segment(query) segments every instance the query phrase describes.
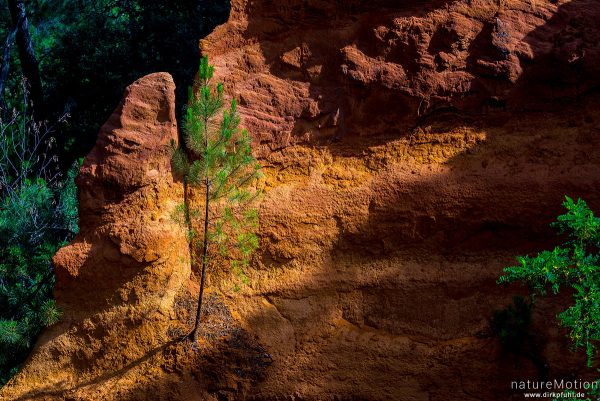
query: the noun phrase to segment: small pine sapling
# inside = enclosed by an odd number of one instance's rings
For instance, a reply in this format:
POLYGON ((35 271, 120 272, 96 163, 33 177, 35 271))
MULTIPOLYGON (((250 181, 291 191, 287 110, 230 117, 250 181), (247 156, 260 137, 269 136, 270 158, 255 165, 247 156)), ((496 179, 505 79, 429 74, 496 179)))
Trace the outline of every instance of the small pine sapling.
POLYGON ((261 167, 251 152, 251 138, 246 130, 239 130, 240 119, 235 99, 231 100, 228 107, 221 113, 225 103, 222 84, 211 85, 214 70, 206 56, 201 59, 195 89, 189 89, 189 98, 183 128, 185 145, 173 149, 172 164, 175 172, 184 178, 185 200, 182 210, 188 230, 192 260, 200 263, 200 286, 195 324, 190 336, 197 344, 202 314, 202 305, 207 269, 217 255, 231 260, 233 270, 245 281, 248 281, 243 268, 248 264, 251 253, 259 246, 256 231, 258 227, 258 212, 252 205, 259 192, 252 186, 261 175, 261 167), (199 207, 191 208, 188 192, 192 189, 200 190, 203 196, 199 207), (201 231, 196 233, 195 226, 201 226, 201 231))

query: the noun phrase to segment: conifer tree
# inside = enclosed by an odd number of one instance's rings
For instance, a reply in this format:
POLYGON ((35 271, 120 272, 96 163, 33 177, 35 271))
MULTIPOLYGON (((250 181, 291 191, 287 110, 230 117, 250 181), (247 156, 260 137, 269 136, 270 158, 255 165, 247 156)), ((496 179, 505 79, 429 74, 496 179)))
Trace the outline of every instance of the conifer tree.
POLYGON ((58 322, 61 313, 52 297, 55 279, 51 259, 58 249, 71 239, 78 232, 78 215, 77 188, 74 181, 80 166, 76 162, 65 177, 61 176, 53 149, 54 143, 52 126, 34 121, 31 113, 25 84, 23 84, 21 112, 14 110, 8 119, 0 117, 0 386, 6 383, 26 358, 42 328, 58 322))
POLYGON ((251 207, 259 192, 251 186, 261 174, 260 165, 251 153, 251 139, 247 131, 239 129, 240 120, 235 99, 231 100, 228 107, 220 114, 224 107, 223 84, 212 85, 213 69, 205 55, 201 60, 195 88, 189 90, 189 98, 183 127, 185 146, 174 149, 172 162, 175 172, 183 176, 186 196, 182 210, 188 230, 192 260, 200 263, 200 286, 195 324, 190 336, 197 344, 202 314, 202 302, 207 270, 217 255, 230 260, 234 271, 246 282, 244 267, 248 262, 251 254, 258 246, 258 238, 255 233, 258 226, 257 210, 251 207), (199 190, 203 196, 199 206, 191 207, 189 192, 194 189, 199 190), (200 233, 194 227, 201 227, 200 233))

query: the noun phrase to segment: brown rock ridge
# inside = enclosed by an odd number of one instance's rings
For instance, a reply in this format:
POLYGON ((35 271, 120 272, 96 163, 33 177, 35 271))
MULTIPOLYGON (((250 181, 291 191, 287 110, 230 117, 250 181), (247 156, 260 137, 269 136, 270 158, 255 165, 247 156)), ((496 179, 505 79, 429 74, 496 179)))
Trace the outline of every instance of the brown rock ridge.
POLYGON ((131 384, 137 382, 127 378, 127 363, 145 358, 159 346, 168 341, 164 326, 173 314, 175 294, 188 282, 190 271, 185 232, 169 217, 182 195, 182 186, 174 182, 170 170, 170 143, 177 140, 173 80, 167 73, 146 76, 128 87, 122 102, 99 132, 97 144, 86 158, 77 180, 80 202, 80 232, 72 243, 58 252, 53 260, 57 277, 56 298, 63 311, 61 322, 46 331, 38 341, 34 352, 16 381, 3 389, 1 399, 66 399, 68 394, 87 394, 76 399, 111 399, 101 394, 106 391, 117 397, 119 391, 106 386, 100 391, 95 382, 118 380, 131 384))
POLYGON ((233 292, 240 280, 224 268, 211 275, 211 290, 225 295, 224 320, 236 320, 234 335, 211 337, 200 351, 170 343, 172 327, 186 327, 180 300, 193 299, 195 287, 189 283, 184 232, 167 217, 181 199, 182 187, 171 178, 165 146, 175 135, 171 89, 162 92, 165 75, 148 76, 132 86, 121 110, 111 117, 81 174, 82 234, 56 257, 59 301, 66 306, 63 322, 45 332, 24 369, 1 394, 1 400, 390 400, 409 401, 522 399, 522 394, 510 392, 510 380, 584 376, 583 355, 570 353, 554 318, 564 300, 549 299, 537 305, 533 323, 547 368, 523 356, 518 367, 512 355, 505 355, 488 327, 493 310, 506 306, 519 287, 504 288, 494 284, 502 267, 514 262, 514 256, 551 246, 554 238, 547 225, 560 213, 563 194, 585 198, 593 209, 600 211, 600 102, 596 99, 600 8, 593 0, 545 1, 440 1, 232 0, 231 20, 200 43, 232 96, 239 97, 244 124, 254 136, 266 173, 266 194, 260 206, 261 247, 247 273, 250 283, 233 292), (263 353, 271 354, 273 364, 267 368, 263 353))

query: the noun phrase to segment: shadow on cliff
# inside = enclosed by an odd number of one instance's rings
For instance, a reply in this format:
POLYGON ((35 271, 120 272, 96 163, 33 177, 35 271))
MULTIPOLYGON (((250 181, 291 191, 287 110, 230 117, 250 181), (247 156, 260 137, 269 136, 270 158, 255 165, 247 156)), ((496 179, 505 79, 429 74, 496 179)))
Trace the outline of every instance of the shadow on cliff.
MULTIPOLYGON (((249 319, 249 328, 267 332, 275 339, 272 343, 275 365, 297 365, 298 373, 313 370, 319 372, 312 384, 345 396, 352 390, 335 390, 332 384, 361 382, 365 371, 386 373, 368 376, 362 383, 365 390, 377 376, 381 387, 393 390, 402 384, 399 378, 427 365, 418 375, 443 399, 465 399, 441 396, 466 386, 486 400, 508 400, 509 380, 517 377, 545 378, 527 358, 522 358, 518 369, 512 355, 505 355, 488 327, 493 311, 505 307, 515 293, 526 294, 527 290, 518 286, 508 288, 495 284, 502 268, 515 263, 515 256, 551 248, 559 242, 549 224, 564 211, 561 206, 565 194, 585 199, 593 210, 600 210, 599 177, 600 158, 594 155, 600 148, 599 140, 575 144, 562 141, 578 130, 565 122, 558 136, 518 138, 512 143, 493 137, 468 153, 457 156, 448 162, 448 169, 437 174, 414 175, 410 172, 384 177, 372 183, 371 190, 376 192, 369 201, 367 215, 351 230, 339 229, 339 234, 320 265, 291 259, 276 260, 268 254, 259 255, 272 275, 289 269, 290 274, 303 265, 298 281, 291 279, 262 292, 263 298, 276 309, 259 309, 249 319), (401 341, 409 341, 415 352, 394 349, 401 341), (573 168, 574 161, 582 164, 573 168)), ((583 354, 573 354, 568 350, 564 331, 556 328, 556 315, 566 305, 564 297, 538 301, 532 326, 541 332, 550 346, 542 351, 549 361, 552 378, 583 371, 583 354)), ((585 124, 583 115, 571 109, 550 122, 575 119, 586 135, 600 129, 599 123, 585 124)), ((295 210, 302 209, 303 197, 299 194, 293 204, 281 203, 278 222, 284 225, 291 219, 283 205, 295 210)), ((336 210, 328 217, 332 220, 347 218, 348 209, 337 210, 323 199, 323 210, 336 210)), ((306 233, 291 231, 288 235, 303 243, 306 233)), ((308 216, 318 212, 305 206, 308 216)), ((313 235, 318 238, 321 231, 315 230, 313 235)), ((290 385, 290 394, 298 389, 290 385)))
POLYGON ((122 364, 117 362, 113 363, 112 369, 104 369, 94 376, 82 371, 82 376, 74 381, 63 381, 44 386, 37 387, 12 399, 12 401, 81 399, 107 399, 125 401, 143 400, 170 401, 206 399, 211 395, 216 395, 218 399, 226 399, 237 392, 248 390, 263 378, 266 369, 271 363, 270 357, 258 343, 244 330, 237 327, 228 335, 208 345, 193 346, 181 337, 173 339, 151 348, 140 357, 122 364), (130 382, 129 387, 120 385, 121 381, 130 382), (232 382, 236 382, 237 388, 230 387, 232 382))
POLYGON ((74 392, 89 386, 97 385, 112 379, 117 378, 125 374, 132 369, 138 367, 144 363, 153 359, 156 355, 169 349, 177 344, 177 340, 173 340, 160 346, 154 348, 148 352, 142 357, 128 363, 124 366, 97 376, 89 380, 81 382, 73 386, 69 386, 63 383, 57 383, 41 388, 37 388, 14 399, 13 401, 23 401, 37 399, 50 396, 61 397, 65 397, 65 393, 74 392))
MULTIPOLYGON (((595 114, 599 105, 592 101, 598 90, 598 42, 600 30, 595 28, 600 12, 595 0, 575 0, 560 4, 550 19, 526 35, 521 42, 531 46, 532 57, 520 56, 523 69, 518 79, 511 83, 505 75, 492 73, 481 66, 505 61, 508 53, 492 36, 503 36, 501 16, 508 11, 502 8, 483 26, 470 45, 465 70, 473 75, 473 97, 479 99, 474 109, 461 111, 449 104, 438 117, 435 112, 427 116, 410 115, 411 125, 393 124, 412 111, 407 105, 418 103, 418 99, 404 98, 402 93, 376 85, 369 87, 353 84, 341 77, 342 56, 331 49, 341 49, 358 33, 358 45, 367 53, 377 53, 362 39, 377 26, 395 17, 410 16, 419 17, 465 1, 431 1, 427 3, 383 1, 363 5, 360 1, 341 4, 319 3, 324 9, 292 7, 287 15, 267 24, 249 22, 247 37, 257 37, 271 74, 285 80, 309 81, 310 98, 317 99, 323 113, 310 122, 304 117, 298 118, 294 132, 299 135, 306 127, 323 126, 322 133, 306 146, 324 147, 336 156, 363 156, 369 148, 408 138, 415 132, 407 127, 426 128, 438 132, 447 132, 464 125, 486 132, 486 140, 448 160, 449 172, 415 181, 408 187, 401 181, 389 185, 391 194, 398 193, 392 187, 402 188, 402 194, 443 193, 440 188, 452 186, 458 191, 466 192, 468 200, 454 216, 417 216, 410 222, 397 221, 395 214, 403 198, 393 194, 369 209, 369 220, 359 235, 340 238, 341 252, 350 252, 361 244, 369 244, 372 256, 383 252, 384 248, 400 249, 413 247, 434 248, 442 254, 450 254, 460 247, 468 252, 483 248, 528 252, 538 247, 541 239, 547 245, 554 233, 547 226, 562 211, 561 204, 565 194, 586 199, 595 207, 598 196, 591 185, 582 188, 571 180, 548 187, 553 177, 564 176, 569 168, 588 162, 599 163, 589 148, 598 147, 595 114), (282 62, 282 55, 288 50, 306 45, 323 63, 320 75, 326 79, 312 79, 308 74, 310 63, 295 69, 282 62), (552 115, 566 132, 562 134, 535 131, 535 124, 519 138, 510 139, 510 122, 515 118, 529 116, 541 124, 552 115), (510 178, 519 172, 517 163, 533 165, 526 187, 518 187, 510 178), (346 122, 333 126, 326 126, 333 114, 344 108, 368 110, 357 118, 342 110, 346 122), (382 238, 374 238, 369 227, 383 227, 392 242, 385 246, 382 238), (326 18, 332 21, 327 31, 316 29, 312 35, 308 27, 319 26, 326 18), (365 129, 373 136, 361 133, 362 125, 355 123, 354 118, 378 127, 365 129), (501 198, 486 198, 485 190, 495 186, 501 198), (572 155, 565 146, 564 139, 572 139, 572 155), (336 30, 347 30, 348 37, 335 34, 336 30), (356 15, 361 13, 369 15, 361 20, 356 15), (564 156, 572 157, 570 166, 564 156), (387 128, 380 128, 381 120, 387 128)), ((391 60, 402 64, 405 70, 416 73, 421 66, 411 64, 412 49, 399 49, 391 60)), ((441 201, 430 199, 424 203, 412 198, 413 210, 441 207, 441 201)), ((270 12, 278 16, 281 10, 273 8, 260 16, 269 19, 270 12)), ((433 35, 432 42, 444 32, 442 27, 433 35)), ((459 37, 451 37, 445 41, 458 41, 459 37)))
MULTIPOLYGON (((560 206, 565 194, 585 199, 594 210, 600 210, 600 195, 597 190, 598 178, 593 171, 579 174, 576 166, 599 166, 600 160, 592 154, 600 147, 596 133, 600 128, 593 117, 600 105, 591 98, 597 86, 594 66, 579 46, 574 48, 573 57, 562 58, 560 48, 552 51, 539 47, 539 36, 577 42, 593 24, 600 11, 591 0, 575 0, 559 6, 554 16, 525 37, 523 42, 532 46, 533 59, 522 61, 523 72, 513 84, 483 72, 477 73, 477 56, 468 59, 467 68, 475 74, 478 101, 476 109, 451 112, 452 122, 445 113, 431 114, 422 119, 412 112, 418 108, 418 101, 381 87, 360 87, 340 79, 310 83, 310 94, 324 114, 313 119, 300 117, 296 124, 295 135, 321 124, 329 127, 319 131, 324 134, 307 145, 324 146, 337 156, 360 155, 371 146, 381 145, 404 137, 411 123, 443 126, 474 125, 488 133, 486 140, 474 149, 450 159, 445 172, 412 179, 409 173, 378 184, 387 185, 388 193, 370 204, 368 217, 353 235, 341 232, 323 272, 335 281, 335 272, 344 263, 363 263, 365 268, 393 257, 412 259, 436 270, 433 274, 443 278, 436 285, 418 282, 424 278, 415 273, 410 288, 402 288, 383 277, 381 287, 364 284, 352 290, 333 280, 330 287, 320 287, 310 280, 274 294, 266 294, 269 301, 279 307, 291 302, 308 307, 306 300, 316 296, 326 298, 337 291, 339 300, 323 306, 319 313, 302 320, 295 320, 283 311, 279 313, 296 329, 318 324, 323 316, 338 316, 336 311, 355 291, 373 315, 355 318, 349 312, 342 315, 350 327, 373 331, 380 337, 406 335, 429 345, 435 361, 410 361, 429 365, 432 373, 422 383, 429 383, 434 393, 448 394, 459 389, 475 399, 479 391, 477 385, 489 387, 482 399, 506 399, 509 391, 508 381, 514 374, 513 360, 502 354, 495 339, 480 331, 482 322, 488 322, 494 308, 509 302, 512 293, 494 283, 501 268, 513 262, 514 255, 533 252, 553 245, 556 240, 548 224, 564 211, 560 206), (471 338, 475 345, 462 354, 437 358, 434 344, 462 337, 471 338), (528 113, 549 132, 534 132, 523 138, 512 138, 506 132, 512 120, 527 119, 528 113), (445 316, 466 305, 454 302, 471 297, 469 305, 484 305, 452 317, 455 327, 443 327, 445 316), (470 264, 470 288, 452 277, 470 264), (454 367, 455 371, 445 385, 432 377, 454 367), (376 125, 365 130, 374 137, 361 136, 359 120, 376 125), (340 108, 344 123, 327 123, 340 108), (543 126, 545 118, 561 123, 560 127, 543 126), (420 329, 410 332, 411 322, 419 320, 420 329), (395 327, 385 325, 386 319, 403 323, 395 327), (585 9, 596 12, 582 17, 585 9), (366 111, 353 116, 352 110, 366 111), (422 320, 432 319, 427 327, 422 320), (469 316, 474 310, 482 315, 469 316)), ((309 80, 309 66, 294 70, 282 64, 281 54, 306 42, 313 53, 324 46, 321 34, 298 34, 296 43, 288 43, 280 32, 260 42, 271 73, 282 79, 309 80)), ((312 345, 309 355, 303 354, 302 366, 307 369, 319 366, 319 357, 331 343, 312 345)), ((581 355, 570 355, 551 373, 564 376, 583 365, 581 355)), ((472 48, 495 46, 491 37, 496 21, 490 21, 476 38, 472 48)), ((322 67, 321 76, 340 77, 341 56, 334 53, 322 67)), ((361 368, 356 352, 340 353, 338 362, 358 373, 361 368)), ((551 300, 539 307, 540 314, 552 320, 564 300, 551 300)), ((482 50, 479 56, 486 63, 501 61, 505 53, 497 49, 487 53, 482 50)), ((258 314, 250 319, 252 327, 269 326, 268 317, 258 314)), ((557 349, 568 353, 562 332, 552 332, 551 340, 561 344, 557 349)), ((261 29, 250 22, 249 35, 260 35, 261 29)), ((359 281, 366 272, 354 271, 350 280, 359 281)), ((334 37, 330 43, 339 49, 346 44, 334 37)), ((389 373, 393 367, 368 365, 389 373)), ((552 362, 559 362, 561 355, 550 355, 552 362)), ((361 350, 361 356, 372 357, 368 350, 361 350)), ((535 368, 523 371, 536 376, 535 368)), ((547 321, 537 321, 538 326, 547 326, 547 321)), ((292 23, 290 30, 303 28, 292 23)), ((324 378, 322 384, 327 390, 329 383, 324 378)), ((274 264, 277 269, 286 265, 274 264)))

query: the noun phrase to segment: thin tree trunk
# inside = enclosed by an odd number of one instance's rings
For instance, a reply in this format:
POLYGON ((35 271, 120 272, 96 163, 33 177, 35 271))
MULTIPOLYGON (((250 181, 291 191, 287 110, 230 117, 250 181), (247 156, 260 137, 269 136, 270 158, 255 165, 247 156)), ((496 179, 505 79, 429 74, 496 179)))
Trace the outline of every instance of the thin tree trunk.
MULTIPOLYGON (((183 178, 184 204, 184 217, 187 230, 188 249, 190 257, 190 267, 192 267, 194 263, 194 253, 193 244, 194 238, 190 212, 189 189, 189 185, 188 180, 186 175, 183 178)), ((182 337, 182 339, 191 337, 193 335, 193 331, 182 337)))
MULTIPOLYGON (((202 309, 203 294, 205 282, 208 253, 208 239, 209 217, 210 189, 211 184, 208 175, 208 166, 206 160, 206 154, 204 159, 205 163, 205 178, 204 176, 206 190, 205 197, 205 209, 204 228, 203 247, 202 260, 201 279, 198 300, 198 305, 194 330, 192 334, 194 344, 198 344, 199 328, 201 323, 202 309)), ((204 118, 204 138, 205 152, 208 150, 208 117, 205 113, 204 118)))
POLYGON ((204 229, 203 248, 202 261, 201 278, 198 301, 198 305, 195 325, 193 333, 193 342, 197 344, 198 341, 199 329, 201 321, 203 293, 205 282, 208 253, 208 222, 209 212, 210 190, 210 184, 207 176, 205 180, 206 189, 205 202, 205 212, 204 229))
POLYGON ((10 67, 11 49, 14 42, 15 38, 18 28, 15 27, 11 33, 10 32, 4 44, 3 53, 2 66, 0 70, 0 106, 2 109, 2 111, 6 111, 6 105, 4 99, 4 92, 8 78, 10 67))
POLYGON ((34 51, 25 8, 24 0, 8 0, 8 3, 12 21, 15 29, 17 29, 16 40, 23 73, 29 85, 30 98, 34 106, 34 112, 37 119, 39 120, 43 114, 44 107, 42 86, 39 68, 39 64, 34 51))

